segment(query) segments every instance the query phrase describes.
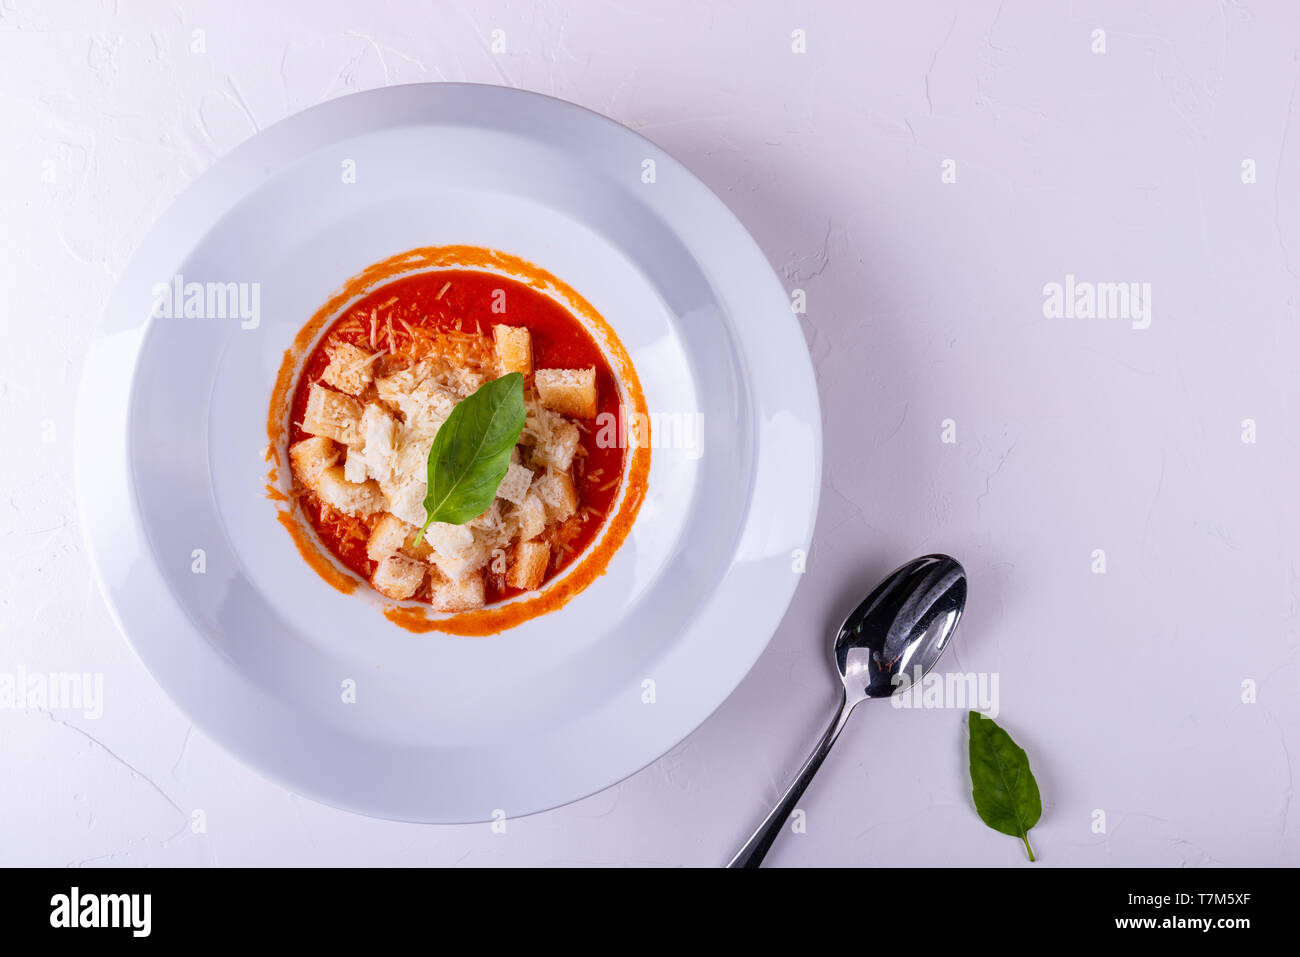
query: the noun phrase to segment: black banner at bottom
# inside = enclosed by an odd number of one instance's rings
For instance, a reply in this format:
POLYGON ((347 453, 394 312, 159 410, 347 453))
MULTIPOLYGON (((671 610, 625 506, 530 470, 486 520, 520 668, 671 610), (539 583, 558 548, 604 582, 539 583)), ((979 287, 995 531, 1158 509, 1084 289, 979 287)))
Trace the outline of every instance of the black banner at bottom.
POLYGON ((1091 870, 1026 867, 1013 869, 911 869, 715 871, 703 870, 462 870, 386 869, 0 870, 0 915, 7 943, 74 936, 81 942, 202 940, 205 944, 238 943, 285 935, 301 943, 367 941, 392 933, 428 935, 439 927, 487 928, 496 944, 512 930, 535 937, 545 928, 644 936, 705 921, 735 937, 771 934, 771 922, 825 923, 826 932, 901 941, 918 932, 925 940, 977 943, 989 932, 1052 931, 1061 940, 1119 939, 1184 941, 1194 936, 1230 945, 1263 930, 1272 940, 1295 925, 1295 869, 1156 870, 1128 869, 1091 870))

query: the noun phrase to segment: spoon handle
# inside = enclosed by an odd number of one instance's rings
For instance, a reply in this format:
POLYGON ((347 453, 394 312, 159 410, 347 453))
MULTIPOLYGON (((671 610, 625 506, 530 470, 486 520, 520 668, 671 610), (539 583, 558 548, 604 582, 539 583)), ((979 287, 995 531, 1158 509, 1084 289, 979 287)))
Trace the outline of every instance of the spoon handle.
POLYGON ((842 691, 837 712, 814 750, 800 769, 794 781, 767 817, 727 866, 731 868, 758 868, 780 832, 847 721, 853 709, 846 706, 846 697, 842 691))

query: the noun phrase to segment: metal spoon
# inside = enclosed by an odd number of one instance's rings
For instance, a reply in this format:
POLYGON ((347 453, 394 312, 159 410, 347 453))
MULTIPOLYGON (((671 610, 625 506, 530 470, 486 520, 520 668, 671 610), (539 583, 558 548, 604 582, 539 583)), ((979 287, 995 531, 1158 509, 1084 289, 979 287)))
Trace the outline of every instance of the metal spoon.
POLYGON ((856 706, 866 698, 885 698, 910 686, 931 669, 954 633, 966 600, 966 575, 960 563, 947 555, 931 555, 913 560, 894 571, 847 617, 837 633, 832 652, 844 686, 838 711, 818 745, 801 768, 795 780, 760 827, 727 866, 731 867, 758 867, 856 706))

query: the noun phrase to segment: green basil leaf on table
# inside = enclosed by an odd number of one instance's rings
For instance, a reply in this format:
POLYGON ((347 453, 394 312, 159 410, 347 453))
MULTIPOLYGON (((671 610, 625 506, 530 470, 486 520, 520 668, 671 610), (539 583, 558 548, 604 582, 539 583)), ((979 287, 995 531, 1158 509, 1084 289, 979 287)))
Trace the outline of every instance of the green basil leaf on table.
POLYGON ((1035 860, 1028 838, 1028 832, 1038 821, 1041 815, 1040 793, 1026 754, 994 720, 972 710, 969 715, 969 759, 973 798, 978 815, 991 829, 1022 839, 1031 862, 1035 860))

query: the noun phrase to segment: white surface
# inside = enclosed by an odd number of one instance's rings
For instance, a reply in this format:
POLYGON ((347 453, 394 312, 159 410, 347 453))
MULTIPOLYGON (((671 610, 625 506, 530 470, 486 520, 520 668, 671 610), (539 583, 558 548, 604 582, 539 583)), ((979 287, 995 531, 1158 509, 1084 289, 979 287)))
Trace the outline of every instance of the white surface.
MULTIPOLYGON (((715 864, 726 859, 760 817, 830 716, 833 684, 822 652, 831 623, 878 577, 912 554, 946 549, 967 564, 972 595, 949 666, 999 674, 1001 721, 1029 751, 1045 798, 1034 846, 1044 864, 1300 864, 1292 756, 1300 736, 1300 521, 1297 514, 1297 278, 1300 274, 1300 131, 1296 111, 1300 14, 1284 3, 1030 3, 761 5, 474 3, 387 13, 331 1, 298 7, 18 3, 0 15, 3 92, 4 324, 31 320, 24 343, 1 352, 4 669, 103 672, 105 714, 0 712, 0 743, 10 783, 0 801, 0 859, 7 863, 715 864), (650 769, 575 806, 491 828, 392 825, 328 809, 281 791, 190 729, 118 636, 88 576, 71 494, 71 411, 87 335, 133 248, 182 187, 258 127, 345 91, 440 78, 502 83, 553 93, 610 115, 649 136, 721 194, 809 308, 802 320, 818 372, 828 438, 822 504, 808 569, 783 628, 742 686, 698 732, 650 769), (1152 282, 1154 311, 1146 331, 1117 320, 1044 320, 1042 287, 1070 273, 1086 280, 1152 282), (942 420, 956 420, 957 444, 940 442, 942 420), (790 52, 795 28, 807 30, 808 53, 790 52), (1107 573, 1091 573, 1092 550, 1105 549, 1107 573), (1245 418, 1257 422, 1258 442, 1240 441, 1245 418), (1106 53, 1091 53, 1093 30, 1106 30, 1106 53), (206 53, 190 52, 194 29, 205 30, 206 53), (494 29, 505 30, 506 52, 490 52, 494 29), (1242 183, 1242 161, 1254 160, 1258 181, 1242 183), (955 160, 956 183, 941 181, 944 160, 955 160)), ((1023 848, 977 823, 969 806, 960 710, 903 711, 875 703, 854 718, 803 803, 807 833, 783 837, 768 860, 781 864, 1023 864, 1023 848)))
POLYGON ((159 682, 203 732, 287 787, 337 807, 406 822, 472 822, 545 810, 588 796, 642 769, 677 745, 724 701, 760 655, 798 584, 791 557, 809 549, 822 461, 817 392, 797 321, 771 268, 731 213, 679 164, 627 129, 563 101, 486 85, 419 84, 366 92, 313 109, 260 134, 211 170, 167 212, 131 259, 87 354, 76 421, 76 489, 94 566, 125 633, 159 682), (351 276, 408 249, 460 243, 507 251, 565 277, 607 319, 632 360, 650 413, 704 420, 701 446, 654 439, 642 515, 603 572, 562 608, 488 638, 411 634, 382 619, 383 600, 366 589, 340 595, 303 561, 264 490, 267 407, 283 357, 310 316, 351 276), (258 283, 257 307, 184 318, 175 307, 150 321, 158 285, 258 283), (662 179, 646 185, 631 157, 651 156, 662 179), (355 182, 341 182, 341 164, 354 163, 355 182))

